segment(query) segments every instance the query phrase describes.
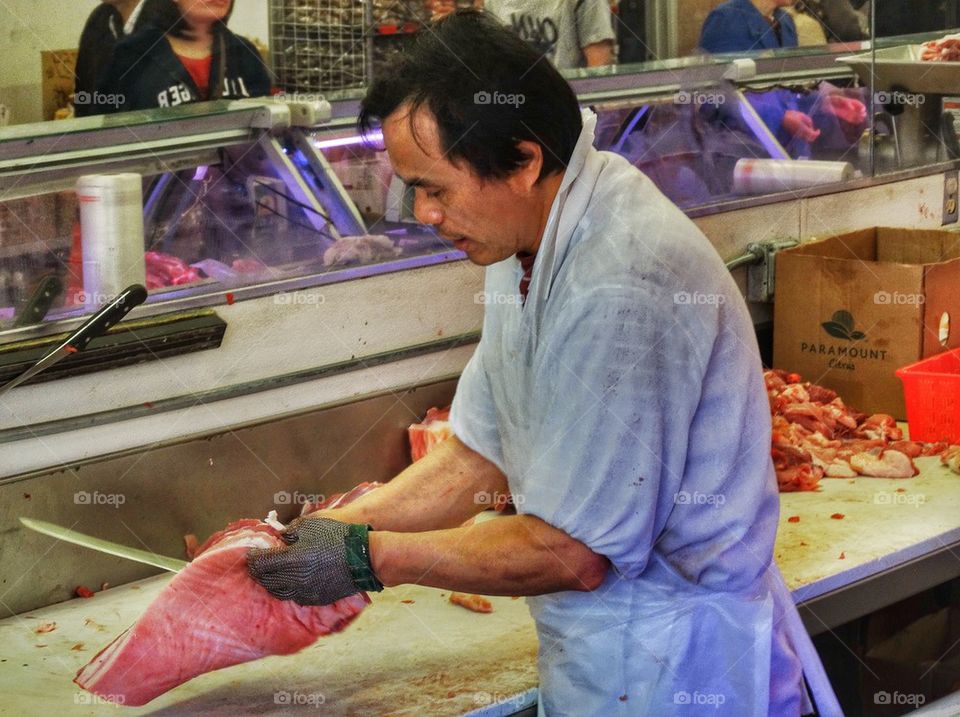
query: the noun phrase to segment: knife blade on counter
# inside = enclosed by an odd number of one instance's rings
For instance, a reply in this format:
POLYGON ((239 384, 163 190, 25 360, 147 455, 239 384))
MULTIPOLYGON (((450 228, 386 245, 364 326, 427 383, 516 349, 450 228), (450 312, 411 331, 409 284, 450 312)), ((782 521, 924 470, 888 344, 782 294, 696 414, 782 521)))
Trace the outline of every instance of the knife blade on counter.
POLYGON ((172 572, 178 572, 188 565, 188 561, 158 555, 149 551, 130 547, 84 534, 74 530, 43 521, 30 518, 20 517, 20 522, 27 528, 62 541, 163 569, 172 572))
POLYGON ((48 353, 35 364, 19 376, 0 388, 1 396, 69 355, 84 350, 92 339, 100 335, 123 318, 134 308, 145 301, 147 297, 147 289, 141 285, 134 284, 123 291, 112 301, 101 309, 59 345, 48 353))

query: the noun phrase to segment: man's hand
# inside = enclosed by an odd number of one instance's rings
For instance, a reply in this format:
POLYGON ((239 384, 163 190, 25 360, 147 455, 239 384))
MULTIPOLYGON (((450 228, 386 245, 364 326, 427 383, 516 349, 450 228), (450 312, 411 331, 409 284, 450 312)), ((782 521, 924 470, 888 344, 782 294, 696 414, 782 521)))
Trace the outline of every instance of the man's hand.
POLYGON ((820 130, 816 129, 810 116, 795 110, 787 110, 783 119, 783 127, 791 136, 799 140, 810 142, 815 141, 821 134, 820 130))
POLYGON ((838 94, 830 94, 823 98, 823 105, 824 111, 851 125, 862 125, 866 122, 867 116, 867 111, 865 105, 859 100, 842 96, 838 94))
POLYGON ((293 601, 305 606, 327 605, 364 590, 379 591, 382 587, 370 568, 369 544, 366 526, 349 524, 327 518, 297 518, 281 535, 287 546, 268 549, 251 549, 247 556, 248 570, 253 577, 276 598, 293 601))

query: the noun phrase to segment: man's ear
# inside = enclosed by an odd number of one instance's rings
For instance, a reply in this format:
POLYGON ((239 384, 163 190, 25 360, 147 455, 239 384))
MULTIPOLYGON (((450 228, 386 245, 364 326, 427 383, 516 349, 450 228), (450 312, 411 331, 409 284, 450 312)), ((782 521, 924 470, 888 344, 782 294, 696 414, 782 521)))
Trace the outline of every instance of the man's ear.
POLYGON ((517 146, 525 158, 523 164, 508 177, 507 182, 516 193, 523 195, 530 194, 540 178, 544 163, 543 149, 538 143, 529 141, 520 141, 517 146))

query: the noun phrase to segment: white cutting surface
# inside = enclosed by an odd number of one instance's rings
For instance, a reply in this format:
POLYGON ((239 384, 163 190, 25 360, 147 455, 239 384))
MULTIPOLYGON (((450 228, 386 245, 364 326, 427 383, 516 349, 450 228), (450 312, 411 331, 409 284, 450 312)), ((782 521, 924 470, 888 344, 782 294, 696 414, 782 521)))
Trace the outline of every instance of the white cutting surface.
POLYGON ((0 622, 0 715, 219 715, 233 717, 242 714, 275 715, 291 714, 428 716, 464 714, 482 707, 492 707, 536 686, 536 634, 524 601, 495 597, 493 614, 474 614, 447 601, 448 592, 412 586, 382 592, 347 631, 323 639, 294 656, 273 657, 203 675, 139 708, 120 708, 101 702, 72 683, 74 674, 117 634, 134 622, 170 577, 160 576, 101 592, 91 599, 77 599, 0 622), (57 626, 53 632, 37 635, 36 628, 54 620, 57 626))
MULTIPOLYGON (((199 677, 139 709, 90 703, 94 699, 71 683, 74 673, 113 638, 134 621, 170 578, 161 576, 0 621, 0 715, 195 715, 282 714, 446 716, 480 711, 486 717, 509 714, 535 699, 537 639, 524 601, 493 597, 494 614, 475 614, 447 603, 445 591, 410 586, 386 591, 344 633, 326 638, 295 656, 270 658, 199 677), (55 620, 57 629, 40 635, 34 629, 55 620)), ((901 481, 868 478, 823 480, 820 492, 781 495, 781 524, 775 553, 786 581, 798 599, 807 599, 960 539, 960 478, 939 465, 937 459, 920 459, 921 476, 901 481), (829 517, 842 512, 843 520, 829 517)))

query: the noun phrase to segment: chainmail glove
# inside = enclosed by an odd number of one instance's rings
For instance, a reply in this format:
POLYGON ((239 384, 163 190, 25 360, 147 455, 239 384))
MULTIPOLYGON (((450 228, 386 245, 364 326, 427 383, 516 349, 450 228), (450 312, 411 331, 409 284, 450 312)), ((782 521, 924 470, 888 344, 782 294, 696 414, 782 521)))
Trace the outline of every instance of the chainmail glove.
POLYGON ((384 587, 375 576, 370 565, 368 527, 363 525, 353 525, 326 518, 303 517, 292 522, 281 536, 288 545, 269 549, 251 549, 247 555, 248 568, 252 577, 277 599, 292 600, 301 605, 308 606, 328 605, 362 590, 379 591, 384 587))

